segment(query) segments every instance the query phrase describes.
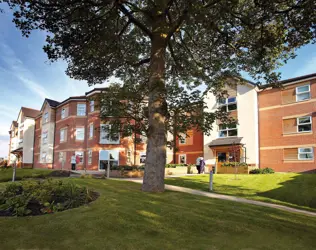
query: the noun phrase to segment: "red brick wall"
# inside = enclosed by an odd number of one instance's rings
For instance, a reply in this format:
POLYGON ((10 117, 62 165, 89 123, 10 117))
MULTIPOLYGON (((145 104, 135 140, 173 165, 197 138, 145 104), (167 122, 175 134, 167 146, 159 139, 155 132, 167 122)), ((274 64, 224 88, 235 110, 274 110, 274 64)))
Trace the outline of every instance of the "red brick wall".
MULTIPOLYGON (((293 148, 313 146, 316 142, 316 80, 310 81, 311 91, 311 100, 300 102, 298 102, 282 105, 282 91, 286 91, 290 88, 294 90, 296 86, 301 85, 303 82, 288 86, 284 89, 278 89, 266 90, 259 92, 258 101, 259 99, 259 132, 260 154, 260 168, 270 167, 277 171, 284 172, 303 172, 316 170, 315 160, 311 161, 288 161, 284 160, 284 148, 294 147, 293 148), (283 129, 283 117, 299 117, 305 114, 311 114, 312 118, 312 133, 296 133, 288 135, 285 135, 283 129)), ((314 155, 314 160, 316 156, 314 155)))
POLYGON ((180 163, 179 160, 179 155, 181 155, 185 154, 186 156, 186 160, 187 164, 195 164, 197 158, 201 156, 203 156, 203 132, 199 131, 196 129, 192 129, 192 138, 187 138, 188 143, 186 144, 180 144, 179 142, 179 138, 177 139, 176 144, 177 149, 176 156, 176 163, 180 163))
POLYGON ((34 168, 47 168, 47 166, 42 166, 48 164, 40 164, 39 162, 40 156, 40 152, 41 134, 41 122, 42 116, 41 116, 35 119, 35 132, 34 137, 35 135, 34 142, 34 149, 33 162, 34 168))

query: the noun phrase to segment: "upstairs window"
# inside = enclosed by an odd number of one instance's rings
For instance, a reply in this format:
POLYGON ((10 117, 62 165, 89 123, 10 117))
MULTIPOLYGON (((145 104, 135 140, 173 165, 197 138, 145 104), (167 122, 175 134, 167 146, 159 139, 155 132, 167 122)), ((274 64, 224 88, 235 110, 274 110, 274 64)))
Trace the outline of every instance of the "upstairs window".
POLYGON ((94 127, 93 129, 93 124, 90 124, 89 129, 89 137, 90 139, 93 138, 93 131, 94 127))
POLYGON ((94 112, 95 110, 95 105, 94 101, 90 101, 90 112, 94 112))
POLYGON ((313 148, 298 148, 298 159, 301 160, 312 160, 313 158, 313 148))
POLYGON ((42 140, 43 144, 46 144, 48 140, 48 131, 44 131, 42 135, 42 140))
POLYGON ((310 85, 306 85, 302 86, 296 87, 296 101, 302 101, 310 99, 310 85))
POLYGON ((112 137, 109 136, 109 130, 111 129, 111 125, 107 124, 101 124, 100 127, 100 144, 119 144, 120 142, 120 138, 119 133, 112 135, 112 137))
POLYGON ((62 108, 61 113, 61 119, 65 119, 66 117, 66 108, 62 108))
POLYGON ((311 116, 307 116, 305 117, 301 117, 297 118, 297 132, 308 132, 312 131, 312 123, 311 116))
POLYGON ((65 142, 67 139, 67 129, 61 129, 60 132, 60 142, 65 142))
POLYGON ((80 128, 76 128, 76 140, 84 140, 84 128, 82 127, 80 128))
POLYGON ((218 105, 222 111, 228 112, 232 111, 237 110, 237 102, 236 97, 231 97, 227 98, 219 98, 218 101, 218 105))
POLYGON ((88 150, 88 164, 92 164, 92 150, 88 150))
POLYGON ((49 122, 48 121, 48 112, 46 112, 43 117, 44 124, 45 123, 49 122))
POLYGON ((186 134, 182 134, 180 138, 179 139, 179 144, 186 144, 187 141, 186 134))
POLYGON ((77 116, 85 116, 86 114, 86 104, 77 104, 77 116))
POLYGON ((237 125, 235 124, 221 124, 218 126, 219 130, 219 137, 221 138, 226 137, 230 137, 237 136, 238 132, 237 134, 237 125))

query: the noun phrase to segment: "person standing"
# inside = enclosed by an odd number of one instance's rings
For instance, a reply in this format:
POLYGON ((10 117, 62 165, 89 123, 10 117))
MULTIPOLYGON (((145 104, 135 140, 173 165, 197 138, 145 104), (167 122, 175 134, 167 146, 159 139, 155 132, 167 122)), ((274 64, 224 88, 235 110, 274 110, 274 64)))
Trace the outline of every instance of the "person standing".
POLYGON ((76 157, 74 153, 71 157, 71 168, 72 170, 76 170, 76 157))
POLYGON ((199 175, 200 173, 200 165, 201 159, 200 158, 202 157, 198 157, 196 160, 196 166, 198 173, 199 175))
POLYGON ((200 173, 204 173, 205 171, 205 162, 203 157, 200 157, 200 173))

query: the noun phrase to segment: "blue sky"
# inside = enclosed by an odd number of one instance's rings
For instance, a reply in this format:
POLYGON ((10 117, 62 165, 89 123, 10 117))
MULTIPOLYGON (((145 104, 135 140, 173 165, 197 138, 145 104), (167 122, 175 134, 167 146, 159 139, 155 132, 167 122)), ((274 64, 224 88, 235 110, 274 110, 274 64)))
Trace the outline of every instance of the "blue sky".
MULTIPOLYGON (((12 14, 5 6, 0 4, 5 9, 5 13, 0 14, 0 85, 1 89, 0 94, 0 157, 7 155, 9 139, 8 132, 11 122, 16 119, 21 106, 40 109, 45 97, 61 101, 71 96, 81 95, 93 87, 88 87, 87 83, 83 81, 77 81, 69 78, 65 73, 66 65, 64 62, 50 63, 42 49, 45 41, 45 33, 39 31, 33 32, 29 39, 22 37, 21 32, 16 28, 12 22, 12 14)), ((285 79, 311 73, 316 73, 316 45, 308 45, 298 51, 298 55, 295 59, 290 61, 279 70, 282 74, 282 79, 285 79)))

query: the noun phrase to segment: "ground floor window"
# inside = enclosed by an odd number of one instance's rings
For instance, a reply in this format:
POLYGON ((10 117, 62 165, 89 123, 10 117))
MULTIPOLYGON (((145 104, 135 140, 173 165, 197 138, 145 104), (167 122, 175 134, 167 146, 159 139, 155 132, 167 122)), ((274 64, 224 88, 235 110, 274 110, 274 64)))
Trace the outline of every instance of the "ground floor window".
POLYGON ((185 154, 183 155, 179 155, 179 163, 182 164, 186 164, 186 155, 185 154))
POLYGON ((64 160, 64 152, 59 152, 59 162, 63 162, 64 160))
POLYGON ((309 147, 307 148, 298 148, 298 159, 301 160, 309 160, 313 159, 313 148, 309 147))
POLYGON ((146 162, 146 152, 141 152, 140 155, 140 164, 145 164, 146 162))
POLYGON ((83 152, 81 151, 77 151, 75 152, 76 158, 76 163, 79 164, 83 164, 84 159, 83 156, 83 152))
POLYGON ((41 156, 41 161, 42 163, 46 163, 46 159, 47 153, 45 152, 43 152, 41 156))
POLYGON ((100 150, 99 155, 99 159, 100 163, 99 168, 102 169, 107 169, 107 166, 110 165, 110 167, 117 166, 119 165, 119 150, 100 150))
POLYGON ((92 150, 88 150, 88 164, 92 164, 92 150))
POLYGON ((131 158, 132 154, 131 150, 127 150, 126 153, 126 159, 127 163, 131 163, 131 158))

